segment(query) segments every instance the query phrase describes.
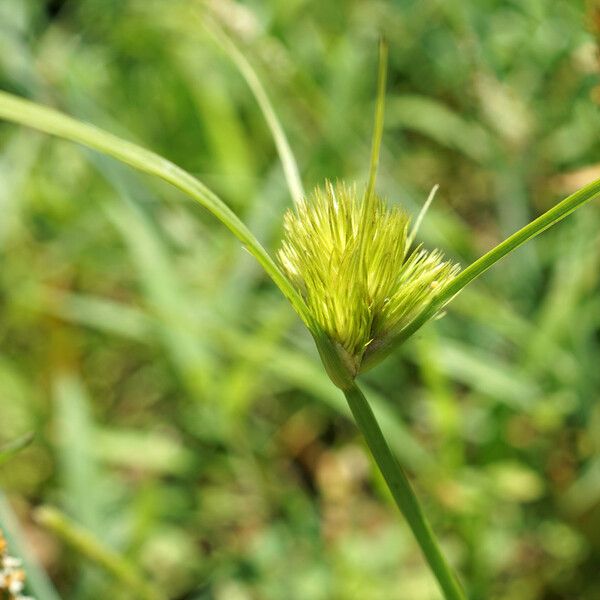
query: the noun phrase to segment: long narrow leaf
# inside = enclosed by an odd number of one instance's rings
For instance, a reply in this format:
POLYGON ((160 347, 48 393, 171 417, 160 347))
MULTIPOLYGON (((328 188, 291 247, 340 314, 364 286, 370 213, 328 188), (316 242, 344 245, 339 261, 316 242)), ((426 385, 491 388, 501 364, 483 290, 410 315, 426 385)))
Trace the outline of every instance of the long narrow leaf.
POLYGON ((377 94, 370 162, 369 177, 365 195, 365 209, 370 215, 370 201, 375 191, 376 179, 378 170, 381 147, 383 137, 386 87, 387 77, 388 49, 386 40, 381 37, 379 45, 379 60, 378 71, 377 94))
POLYGON ((301 201, 304 196, 304 191, 300 177, 297 163, 284 130, 271 103, 267 93, 253 67, 240 50, 215 20, 206 16, 203 22, 206 30, 233 62, 246 82, 254 96, 261 110, 274 139, 283 168, 287 184, 291 195, 295 202, 301 201))
POLYGON ((137 145, 117 137, 94 126, 80 122, 57 111, 0 91, 0 118, 27 126, 95 149, 121 161, 143 172, 154 175, 173 185, 197 201, 214 215, 235 235, 262 266, 266 272, 289 300, 303 320, 308 323, 310 318, 303 300, 267 252, 245 225, 218 196, 192 175, 168 160, 137 145))
POLYGON ((600 195, 600 179, 587 185, 568 197, 515 233, 478 259, 466 268, 440 292, 427 308, 391 341, 387 347, 379 347, 371 354, 367 351, 362 370, 366 371, 379 362, 380 358, 402 343, 412 335, 467 285, 485 272, 504 257, 561 220, 586 203, 600 195))

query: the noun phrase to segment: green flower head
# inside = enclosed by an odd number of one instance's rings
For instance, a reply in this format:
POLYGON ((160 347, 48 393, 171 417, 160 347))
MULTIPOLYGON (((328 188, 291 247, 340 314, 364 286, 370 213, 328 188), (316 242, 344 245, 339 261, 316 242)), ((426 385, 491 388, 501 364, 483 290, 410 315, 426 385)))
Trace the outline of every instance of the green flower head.
POLYGON ((409 230, 410 219, 404 209, 389 206, 373 193, 358 194, 355 185, 325 183, 325 187, 314 190, 312 194, 286 213, 284 224, 284 239, 278 255, 285 272, 305 301, 316 327, 332 342, 350 376, 355 377, 361 370, 365 354, 371 350, 391 346, 392 341, 429 305, 436 295, 459 271, 458 266, 444 259, 441 252, 424 250, 419 244, 414 248, 409 230))

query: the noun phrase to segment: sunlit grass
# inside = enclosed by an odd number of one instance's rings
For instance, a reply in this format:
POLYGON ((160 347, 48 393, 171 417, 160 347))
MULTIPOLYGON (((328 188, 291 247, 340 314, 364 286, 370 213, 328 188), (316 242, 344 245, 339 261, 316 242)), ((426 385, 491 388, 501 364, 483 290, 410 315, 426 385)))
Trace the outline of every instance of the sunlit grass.
MULTIPOLYGON (((179 193, 78 149, 2 125, 0 252, 0 442, 35 428, 38 440, 1 470, 2 482, 24 524, 32 502, 51 501, 74 517, 81 500, 79 469, 63 459, 78 438, 61 438, 57 417, 63 371, 80 386, 94 436, 84 464, 98 472, 95 535, 142 567, 161 563, 160 581, 182 595, 201 587, 218 598, 238 593, 268 597, 377 597, 429 599, 440 598, 405 529, 382 501, 381 483, 361 462, 362 451, 341 397, 329 382, 291 310, 234 238, 208 215, 183 205, 179 193), (350 488, 346 501, 335 493, 350 488)), ((382 21, 392 44, 391 80, 378 193, 415 215, 433 182, 442 184, 438 197, 421 228, 419 239, 464 266, 588 181, 580 168, 597 162, 597 110, 588 93, 594 84, 592 42, 573 3, 492 7, 440 5, 433 15, 426 2, 406 10, 367 3, 361 9, 344 4, 333 22, 324 5, 308 4, 299 12, 275 2, 264 14, 229 13, 238 45, 257 70, 297 153, 308 190, 330 177, 365 182, 373 91, 373 47, 382 21), (519 120, 520 138, 509 137, 487 101, 496 92, 519 120), (568 190, 554 175, 570 172, 568 190)), ((595 452, 598 340, 598 210, 592 205, 517 254, 457 297, 443 321, 427 327, 363 379, 392 447, 411 472, 419 471, 419 491, 444 547, 479 597, 538 599, 540 594, 592 598, 597 584, 594 534, 586 525, 598 502, 595 452), (530 562, 519 559, 533 544, 540 554, 530 562)), ((46 26, 37 3, 6 1, 0 31, 4 49, 0 87, 56 107, 158 151, 191 171, 229 202, 271 255, 281 240, 281 218, 290 201, 271 136, 247 87, 195 21, 165 37, 165 8, 127 4, 110 10, 90 0, 46 26)), ((47 561, 64 598, 115 597, 111 579, 87 574, 79 557, 58 552, 47 561)), ((57 548, 47 534, 32 547, 57 548)))

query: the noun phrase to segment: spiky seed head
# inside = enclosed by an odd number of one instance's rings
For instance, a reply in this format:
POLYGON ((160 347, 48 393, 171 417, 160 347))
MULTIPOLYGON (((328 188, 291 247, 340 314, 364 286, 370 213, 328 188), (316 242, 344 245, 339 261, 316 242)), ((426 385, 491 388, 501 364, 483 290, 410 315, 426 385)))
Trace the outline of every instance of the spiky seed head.
POLYGON ((302 295, 316 324, 344 355, 343 360, 353 378, 359 371, 363 356, 369 345, 391 339, 406 327, 431 301, 442 287, 458 273, 458 266, 445 260, 438 250, 427 251, 420 246, 410 248, 409 217, 401 208, 388 206, 382 199, 374 195, 358 194, 355 185, 326 182, 325 187, 315 189, 312 194, 286 213, 284 223, 284 238, 278 257, 287 275, 302 295))

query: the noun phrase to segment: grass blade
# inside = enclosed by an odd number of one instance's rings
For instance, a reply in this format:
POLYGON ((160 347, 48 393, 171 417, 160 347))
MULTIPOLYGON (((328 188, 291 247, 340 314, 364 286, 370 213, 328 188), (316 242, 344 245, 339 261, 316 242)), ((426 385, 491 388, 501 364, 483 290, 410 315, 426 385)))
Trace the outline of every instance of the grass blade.
POLYGON ((365 195, 366 212, 370 215, 369 202, 374 193, 379 162, 381 145, 383 136, 385 104, 385 97, 387 77, 388 48, 385 39, 381 37, 379 45, 379 59, 378 70, 377 93, 373 135, 370 162, 369 177, 365 195))
POLYGON ((504 257, 541 233, 566 217, 584 204, 600 195, 600 180, 596 180, 568 197, 539 217, 512 235, 461 272, 436 298, 434 310, 446 303, 468 284, 481 275, 504 257))
POLYGON ((284 172, 285 177, 291 196, 295 202, 301 201, 305 194, 300 177, 297 163, 284 131, 267 94, 256 72, 250 63, 231 39, 214 19, 207 17, 204 21, 205 28, 211 36, 233 62, 246 82, 255 98, 261 110, 274 139, 284 172))
POLYGON ((384 357, 395 347, 399 345, 412 335, 467 285, 485 272, 504 257, 555 224, 562 220, 581 206, 600 195, 600 179, 582 188, 568 197, 515 233, 460 272, 456 278, 441 291, 427 308, 385 347, 379 346, 376 351, 369 355, 368 350, 363 361, 363 371, 367 370, 379 362, 380 357, 384 357))
POLYGON ((70 513, 85 526, 95 531, 101 531, 102 525, 100 505, 102 499, 100 491, 100 474, 95 460, 93 436, 95 428, 91 411, 91 401, 82 381, 74 372, 65 371, 55 374, 52 389, 54 412, 54 426, 59 442, 57 449, 57 473, 70 513))
POLYGON ((57 111, 7 93, 0 91, 0 118, 16 123, 90 147, 121 161, 142 172, 157 176, 187 194, 207 209, 223 223, 242 243, 257 260, 307 324, 310 320, 305 303, 265 249, 245 225, 218 196, 192 175, 168 160, 152 152, 91 125, 83 123, 57 111))

